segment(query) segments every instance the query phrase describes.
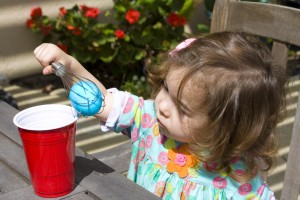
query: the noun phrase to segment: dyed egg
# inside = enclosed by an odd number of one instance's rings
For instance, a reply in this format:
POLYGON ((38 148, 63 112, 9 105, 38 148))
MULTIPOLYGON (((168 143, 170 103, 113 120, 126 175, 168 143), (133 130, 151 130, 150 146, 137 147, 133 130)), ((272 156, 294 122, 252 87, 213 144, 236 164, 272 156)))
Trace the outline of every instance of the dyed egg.
POLYGON ((102 94, 98 87, 97 88, 96 84, 90 81, 79 81, 72 86, 69 93, 68 97, 72 105, 76 111, 84 116, 92 116, 98 113, 100 110, 102 106, 102 94))

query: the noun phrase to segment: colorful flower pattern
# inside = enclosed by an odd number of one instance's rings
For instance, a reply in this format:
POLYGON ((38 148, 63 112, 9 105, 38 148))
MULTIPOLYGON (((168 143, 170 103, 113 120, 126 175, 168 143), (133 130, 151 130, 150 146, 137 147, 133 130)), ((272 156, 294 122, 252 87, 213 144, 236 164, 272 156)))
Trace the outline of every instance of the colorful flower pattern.
MULTIPOLYGON (((132 155, 128 173, 128 178, 155 194, 163 199, 187 199, 191 200, 202 199, 209 199, 213 200, 224 199, 248 199, 271 200, 275 199, 274 194, 268 187, 259 174, 249 182, 241 184, 229 178, 226 173, 213 173, 208 170, 218 168, 218 163, 205 163, 197 161, 197 159, 187 151, 186 145, 168 138, 160 133, 155 112, 153 101, 146 101, 131 94, 126 103, 122 101, 124 105, 120 115, 113 123, 115 125, 114 130, 119 132, 125 129, 131 133, 132 147, 132 155)), ((240 158, 232 159, 231 168, 240 174, 244 174, 245 168, 240 158)), ((119 97, 124 99, 124 95, 119 97)))
POLYGON ((193 168, 197 163, 197 159, 187 151, 187 146, 184 144, 177 148, 173 148, 168 151, 168 156, 170 160, 167 164, 167 166, 166 168, 169 173, 172 173, 177 172, 179 177, 184 178, 188 175, 188 172, 189 168, 193 168))

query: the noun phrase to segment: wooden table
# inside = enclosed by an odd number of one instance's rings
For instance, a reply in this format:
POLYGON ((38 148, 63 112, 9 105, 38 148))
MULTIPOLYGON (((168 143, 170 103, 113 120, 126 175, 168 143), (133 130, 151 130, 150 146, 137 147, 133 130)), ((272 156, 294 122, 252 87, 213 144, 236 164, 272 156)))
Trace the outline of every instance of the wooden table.
MULTIPOLYGON (((159 198, 133 182, 95 158, 77 148, 76 153, 75 165, 76 167, 75 189, 69 194, 65 196, 51 199, 80 200, 93 200, 106 199, 111 200, 115 199, 119 200, 150 199, 159 199, 159 198)), ((19 111, 0 100, 0 200, 35 200, 44 199, 34 194, 24 154, 21 140, 17 128, 13 123, 13 117, 19 111)))

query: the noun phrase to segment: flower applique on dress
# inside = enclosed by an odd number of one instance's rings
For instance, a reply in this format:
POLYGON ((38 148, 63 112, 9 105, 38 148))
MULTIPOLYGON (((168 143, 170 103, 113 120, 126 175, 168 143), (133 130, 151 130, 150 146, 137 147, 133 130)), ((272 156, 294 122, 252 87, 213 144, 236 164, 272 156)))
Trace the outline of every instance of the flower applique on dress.
POLYGON ((191 168, 195 167, 198 163, 198 162, 197 158, 189 153, 187 149, 187 145, 185 143, 178 148, 173 148, 168 151, 168 157, 170 160, 167 164, 167 170, 170 174, 171 173, 177 172, 179 177, 181 178, 185 178, 189 173, 189 168, 191 168))

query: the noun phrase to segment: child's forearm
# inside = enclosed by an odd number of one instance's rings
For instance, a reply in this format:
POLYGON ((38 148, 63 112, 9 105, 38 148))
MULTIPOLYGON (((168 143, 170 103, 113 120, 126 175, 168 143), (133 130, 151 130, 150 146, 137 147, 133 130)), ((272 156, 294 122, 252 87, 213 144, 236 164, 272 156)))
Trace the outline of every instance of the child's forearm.
POLYGON ((101 82, 97 79, 87 70, 78 62, 75 58, 71 57, 71 61, 70 63, 69 70, 73 72, 75 74, 81 76, 90 80, 94 82, 98 87, 102 93, 104 97, 104 104, 102 105, 106 105, 100 110, 101 112, 101 113, 94 115, 104 121, 106 121, 107 118, 111 110, 113 99, 111 93, 106 90, 106 89, 101 82))

